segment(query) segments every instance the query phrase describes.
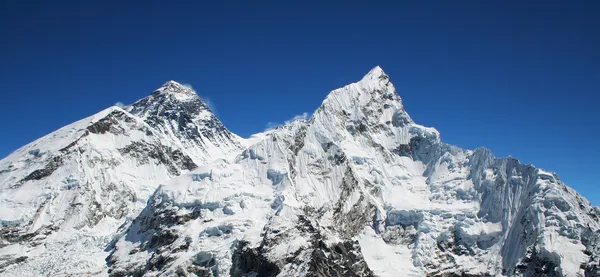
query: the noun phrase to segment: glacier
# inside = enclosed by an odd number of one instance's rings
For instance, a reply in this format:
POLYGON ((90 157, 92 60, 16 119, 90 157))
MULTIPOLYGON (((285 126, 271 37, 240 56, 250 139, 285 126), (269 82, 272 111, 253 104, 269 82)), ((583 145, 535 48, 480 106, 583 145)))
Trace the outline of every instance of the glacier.
POLYGON ((298 117, 284 125, 244 139, 228 131, 192 89, 170 80, 147 97, 125 107, 113 107, 60 129, 17 150, 0 162, 0 276, 394 276, 599 276, 599 209, 564 183, 554 174, 511 158, 498 158, 485 148, 467 150, 442 142, 439 131, 415 123, 407 112, 389 76, 377 66, 357 82, 332 91, 310 117, 298 117))

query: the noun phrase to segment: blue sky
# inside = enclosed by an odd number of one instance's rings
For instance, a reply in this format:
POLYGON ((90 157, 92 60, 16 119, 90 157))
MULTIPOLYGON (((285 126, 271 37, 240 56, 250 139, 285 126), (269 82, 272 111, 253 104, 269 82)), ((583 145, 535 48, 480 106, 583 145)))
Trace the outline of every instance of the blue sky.
POLYGON ((600 134, 598 100, 600 79, 600 2, 592 1, 383 1, 371 4, 361 1, 226 1, 223 5, 201 1, 180 1, 176 4, 163 1, 113 1, 0 1, 0 80, 2 95, 0 105, 0 156, 5 156, 17 148, 60 127, 92 114, 117 102, 130 103, 145 96, 170 78, 191 85, 216 108, 217 115, 229 129, 243 136, 264 130, 270 122, 282 122, 304 112, 314 112, 330 90, 358 80, 374 66, 379 65, 390 75, 411 116, 420 124, 437 127, 446 142, 467 148, 488 147, 499 156, 511 156, 558 173, 561 178, 596 204, 600 204, 597 175, 600 170, 598 138, 600 134))

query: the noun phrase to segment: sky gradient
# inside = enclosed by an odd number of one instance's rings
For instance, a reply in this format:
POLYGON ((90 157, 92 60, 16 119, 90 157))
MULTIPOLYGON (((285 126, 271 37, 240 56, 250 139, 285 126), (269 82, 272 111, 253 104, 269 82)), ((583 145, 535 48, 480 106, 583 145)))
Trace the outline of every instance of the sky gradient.
POLYGON ((0 80, 2 96, 0 105, 0 157, 54 130, 119 102, 128 104, 147 95, 169 79, 192 85, 199 95, 211 103, 217 115, 230 130, 245 137, 305 112, 312 113, 331 90, 358 80, 374 66, 380 65, 391 78, 410 115, 417 123, 437 128, 445 142, 472 149, 481 146, 489 148, 498 156, 511 156, 559 174, 561 179, 584 195, 596 205, 600 205, 600 192, 597 174, 600 170, 598 138, 600 134, 598 100, 600 85, 600 1, 399 1, 381 1, 369 4, 363 1, 269 1, 225 1, 221 4, 198 1, 180 1, 176 4, 163 1, 96 1, 8 1, 0 1, 0 29, 3 39, 0 45, 0 80))

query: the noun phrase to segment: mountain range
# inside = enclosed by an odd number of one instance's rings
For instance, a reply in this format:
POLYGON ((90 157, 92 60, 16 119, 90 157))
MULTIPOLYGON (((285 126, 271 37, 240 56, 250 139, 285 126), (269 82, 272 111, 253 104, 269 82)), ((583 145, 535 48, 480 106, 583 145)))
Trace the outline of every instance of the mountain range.
POLYGON ((389 77, 377 66, 357 82, 331 91, 310 118, 300 118, 245 139, 230 132, 191 88, 170 80, 145 98, 127 106, 109 108, 53 132, 21 148, 0 161, 0 276, 381 276, 600 276, 600 210, 558 178, 557 174, 519 162, 516 158, 497 158, 486 148, 468 150, 444 143, 436 129, 416 124, 409 115, 389 77))

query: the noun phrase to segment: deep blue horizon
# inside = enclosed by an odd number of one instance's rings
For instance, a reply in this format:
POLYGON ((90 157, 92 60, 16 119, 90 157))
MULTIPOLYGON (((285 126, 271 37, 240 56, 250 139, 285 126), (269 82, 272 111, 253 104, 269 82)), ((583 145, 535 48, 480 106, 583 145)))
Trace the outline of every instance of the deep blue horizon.
POLYGON ((221 4, 181 1, 175 4, 162 1, 133 2, 48 1, 1 1, 0 6, 0 30, 4 38, 0 54, 2 94, 0 105, 0 158, 20 147, 63 126, 95 113, 118 102, 129 104, 146 96, 168 80, 192 85, 199 95, 213 106, 218 117, 232 132, 245 137, 306 112, 310 115, 332 90, 358 80, 377 64, 390 76, 410 115, 417 123, 438 129, 444 142, 470 149, 482 146, 491 149, 497 157, 510 156, 553 172, 596 205, 600 205, 600 198, 595 173, 600 171, 598 137, 600 112, 596 107, 600 84, 600 4, 595 1, 510 1, 413 2, 366 3, 357 1, 309 1, 295 4, 272 1, 238 1, 221 4))

